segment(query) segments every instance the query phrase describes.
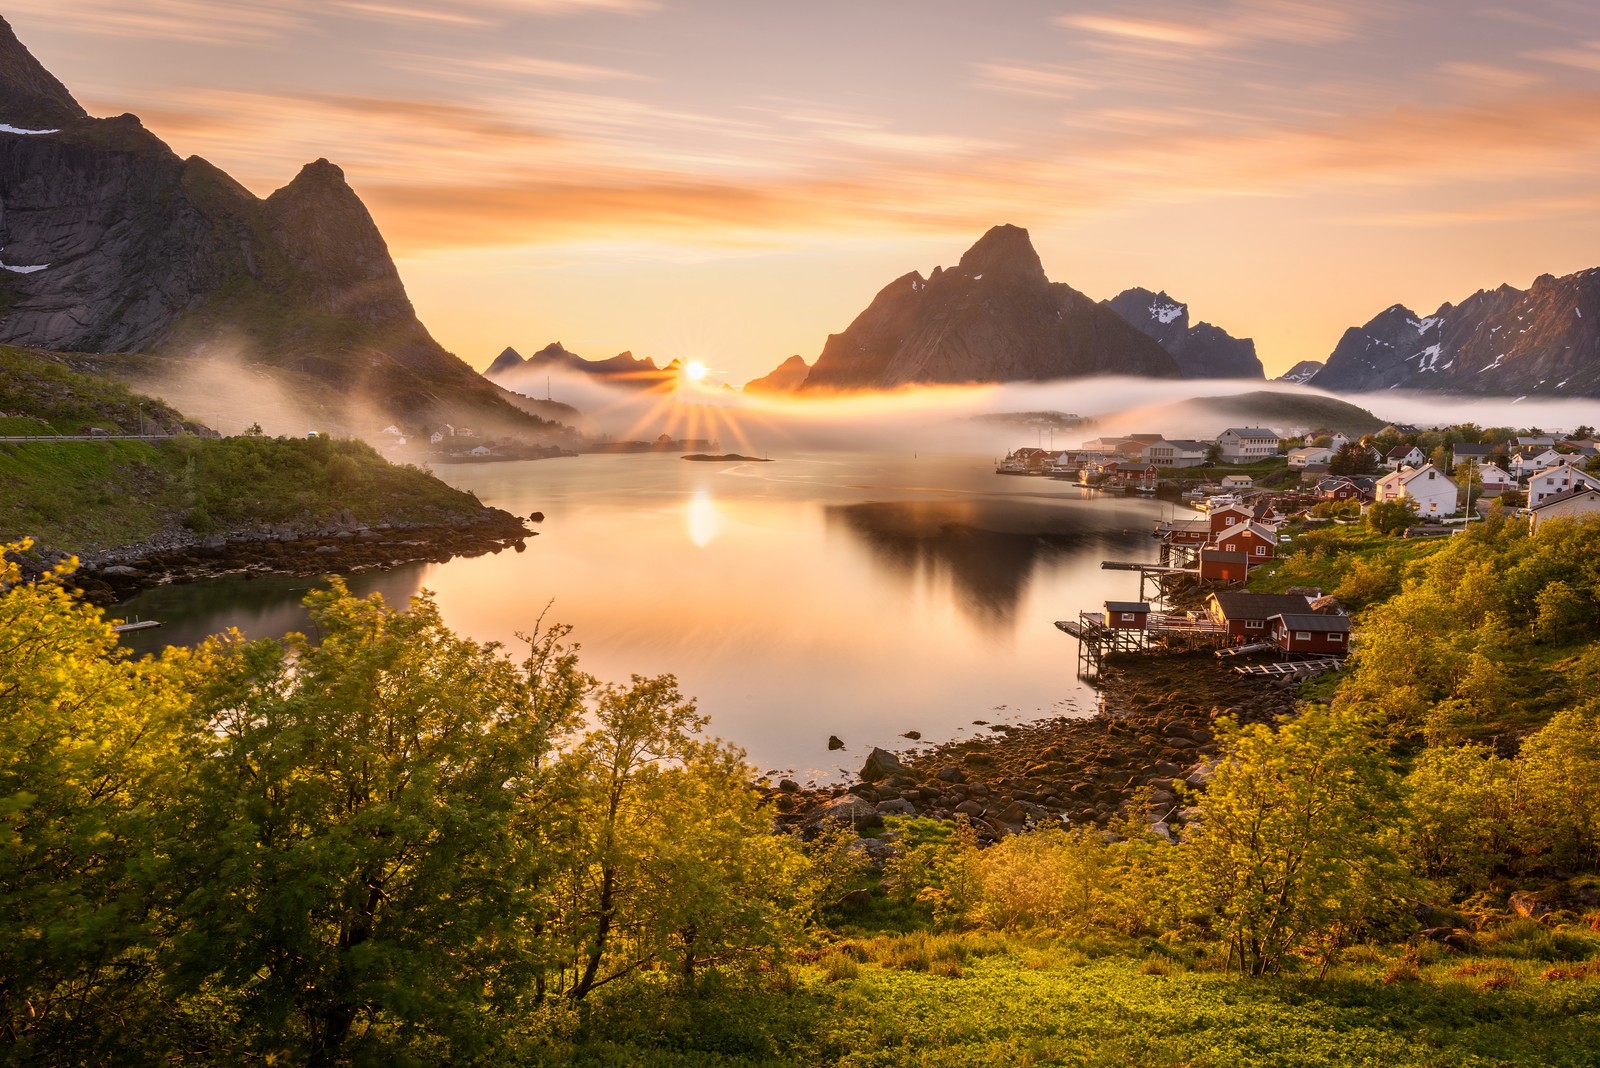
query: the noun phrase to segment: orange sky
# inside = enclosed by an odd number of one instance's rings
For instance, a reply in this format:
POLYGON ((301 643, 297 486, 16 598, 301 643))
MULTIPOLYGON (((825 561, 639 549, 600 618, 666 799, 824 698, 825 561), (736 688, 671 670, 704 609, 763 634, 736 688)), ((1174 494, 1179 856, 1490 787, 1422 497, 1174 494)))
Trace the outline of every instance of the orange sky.
POLYGON ((133 111, 180 153, 205 155, 263 196, 319 155, 341 164, 385 231, 422 318, 445 345, 479 368, 508 343, 527 353, 557 338, 582 355, 701 359, 736 384, 796 353, 810 359, 894 276, 953 262, 990 224, 1028 226, 1050 275, 1102 300, 1133 284, 1170 291, 1198 317, 1255 340, 1269 375, 1329 352, 1341 332, 1398 300, 1424 312, 1477 289, 1600 265, 1600 7, 1589 0, 1320 2, 1308 0, 1012 0, 814 0, 806 4, 657 0, 141 0, 12 0, 5 11, 21 38, 96 115, 133 111))

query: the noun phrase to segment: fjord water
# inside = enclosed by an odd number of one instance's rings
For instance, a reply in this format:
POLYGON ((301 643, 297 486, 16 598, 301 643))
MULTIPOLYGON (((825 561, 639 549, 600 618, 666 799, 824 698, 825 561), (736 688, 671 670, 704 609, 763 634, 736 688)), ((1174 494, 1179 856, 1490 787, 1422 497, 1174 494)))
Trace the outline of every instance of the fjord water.
MULTIPOLYGON (((1102 559, 1152 560, 1152 524, 1173 506, 1139 499, 1105 497, 1053 480, 996 476, 990 457, 819 453, 785 456, 770 463, 697 463, 672 455, 592 455, 556 460, 437 467, 439 477, 515 514, 546 513, 526 549, 351 577, 351 588, 401 604, 420 589, 433 590, 447 624, 465 636, 508 643, 543 621, 571 623, 585 669, 607 681, 671 671, 712 721, 713 732, 746 748, 757 767, 826 780, 857 769, 872 744, 904 749, 908 729, 934 742, 986 730, 972 721, 1011 722, 1092 711, 1094 697, 1075 677, 1075 642, 1051 624, 1105 600, 1136 597, 1137 575, 1100 569, 1102 559), (826 750, 830 733, 847 743, 840 753, 826 750)), ((277 635, 306 624, 297 602, 312 583, 304 579, 219 580, 149 591, 114 613, 164 620, 163 629, 133 636, 135 649, 192 641, 232 625, 252 636, 277 635)))

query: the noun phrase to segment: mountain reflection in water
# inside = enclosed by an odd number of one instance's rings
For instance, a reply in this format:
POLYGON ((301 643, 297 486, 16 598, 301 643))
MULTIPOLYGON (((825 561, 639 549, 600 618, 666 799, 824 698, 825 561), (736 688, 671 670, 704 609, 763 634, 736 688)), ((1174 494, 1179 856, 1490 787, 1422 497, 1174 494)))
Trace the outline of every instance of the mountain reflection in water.
POLYGON ((1125 542, 1126 533, 1092 529, 1093 512, 1016 501, 977 500, 881 501, 826 507, 827 522, 848 529, 872 551, 874 561, 906 583, 953 583, 957 606, 979 623, 1010 623, 1036 570, 1053 566, 1097 548, 1108 549, 1125 542))

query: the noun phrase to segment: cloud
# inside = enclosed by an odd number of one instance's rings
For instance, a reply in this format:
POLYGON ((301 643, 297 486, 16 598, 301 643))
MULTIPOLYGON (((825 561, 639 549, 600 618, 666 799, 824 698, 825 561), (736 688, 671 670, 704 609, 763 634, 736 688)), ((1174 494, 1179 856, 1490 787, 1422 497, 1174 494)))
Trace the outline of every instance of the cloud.
POLYGON ((1545 50, 1526 53, 1524 57, 1538 61, 1557 64, 1591 72, 1600 73, 1600 41, 1591 40, 1583 43, 1581 47, 1545 50))
POLYGON ((1360 2, 1330 4, 1308 0, 1234 0, 1219 7, 1194 4, 1166 8, 1164 13, 1139 16, 1105 12, 1088 12, 1059 16, 1055 24, 1085 33, 1090 41, 1115 48, 1130 46, 1162 50, 1211 52, 1261 44, 1285 44, 1308 45, 1344 41, 1356 37, 1358 26, 1375 11, 1371 4, 1360 2))
POLYGON ((658 0, 457 0, 446 8, 396 0, 340 0, 330 5, 311 0, 137 0, 11 0, 9 13, 35 16, 44 24, 102 36, 152 38, 207 45, 278 45, 306 32, 314 23, 330 14, 356 18, 478 28, 490 27, 516 16, 573 16, 587 14, 643 14, 661 9, 658 0))
POLYGON ((1060 66, 1050 65, 1037 66, 987 63, 975 64, 978 87, 992 91, 1055 99, 1067 99, 1093 86, 1093 82, 1081 74, 1060 66))

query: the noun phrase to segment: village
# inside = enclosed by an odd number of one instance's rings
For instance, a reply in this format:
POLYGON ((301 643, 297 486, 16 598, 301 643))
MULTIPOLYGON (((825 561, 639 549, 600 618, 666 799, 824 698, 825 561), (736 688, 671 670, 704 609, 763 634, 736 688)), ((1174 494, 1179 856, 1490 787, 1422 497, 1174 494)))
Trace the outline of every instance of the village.
POLYGON ((1101 567, 1139 575, 1137 600, 1109 600, 1055 626, 1077 639, 1079 675, 1096 677, 1113 654, 1212 650, 1221 658, 1258 654, 1275 662, 1239 663, 1240 674, 1308 677, 1339 666, 1351 641, 1351 619, 1340 602, 1316 588, 1294 587, 1277 594, 1243 591, 1254 568, 1272 564, 1293 541, 1288 526, 1361 522, 1407 538, 1448 535, 1497 508, 1525 516, 1532 530, 1552 518, 1600 514, 1600 455, 1589 427, 1565 436, 1544 433, 1468 434, 1459 429, 1392 426, 1358 439, 1330 430, 1229 427, 1209 441, 1168 439, 1154 433, 1095 439, 1069 450, 1016 449, 997 465, 997 472, 1066 479, 1100 491, 1153 495, 1163 488, 1205 514, 1157 522, 1158 563, 1104 561, 1101 567))

